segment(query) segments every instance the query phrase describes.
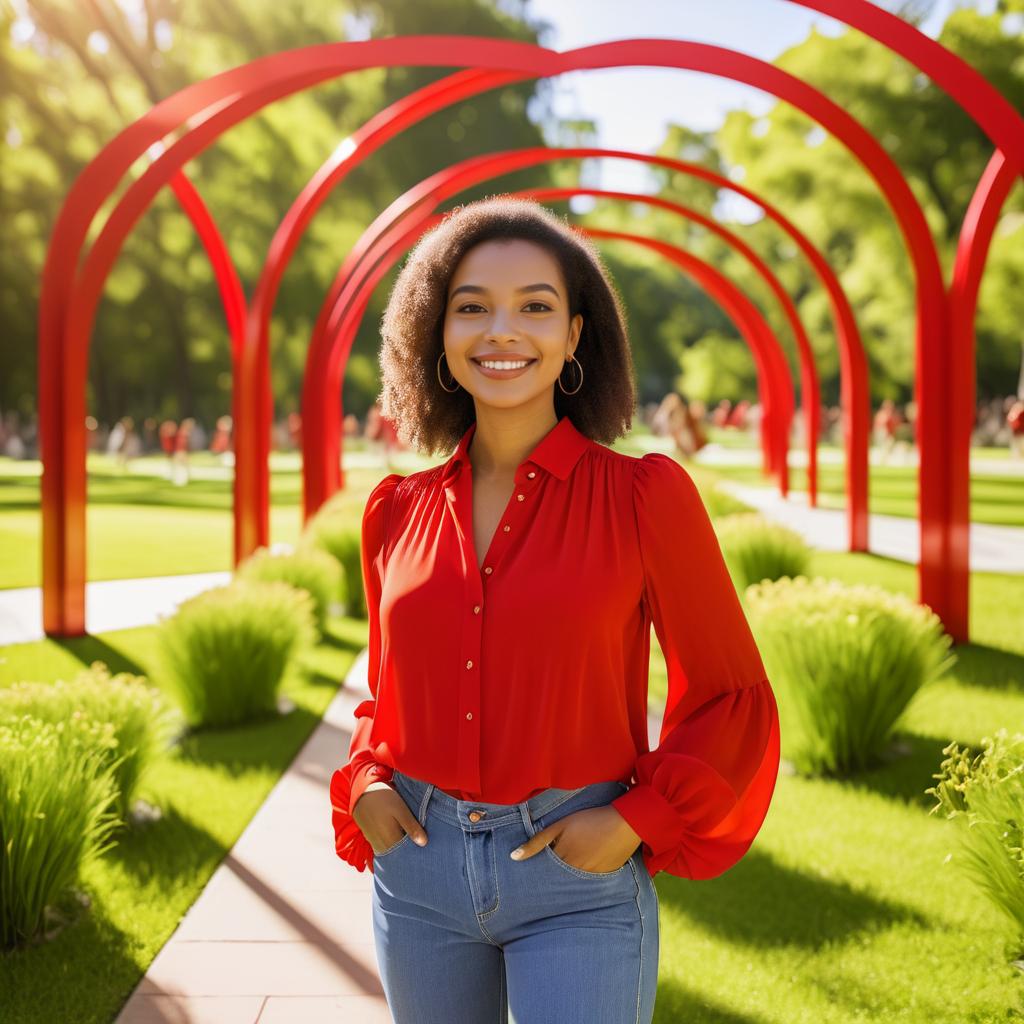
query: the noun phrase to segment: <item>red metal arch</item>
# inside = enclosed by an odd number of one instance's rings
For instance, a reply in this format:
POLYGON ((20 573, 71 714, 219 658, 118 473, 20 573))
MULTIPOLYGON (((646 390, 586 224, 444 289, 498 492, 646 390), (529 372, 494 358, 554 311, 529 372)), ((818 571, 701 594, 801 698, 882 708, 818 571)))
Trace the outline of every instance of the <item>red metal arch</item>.
MULTIPOLYGON (((203 201, 183 173, 172 179, 172 186, 184 209, 195 225, 215 269, 232 339, 232 360, 236 366, 244 339, 240 337, 245 315, 245 299, 237 274, 221 237, 203 201)), ((647 202, 683 215, 700 223, 740 250, 752 263, 779 298, 792 321, 796 316, 795 308, 770 269, 737 237, 700 213, 664 199, 628 193, 617 193, 582 188, 578 189, 548 189, 534 195, 539 199, 585 194, 620 198, 630 201, 647 202)), ((763 365, 764 357, 755 345, 774 342, 770 329, 761 317, 755 321, 726 296, 724 303, 758 358, 759 367, 763 365)), ((817 381, 812 364, 810 371, 814 394, 812 404, 817 405, 817 381)), ((774 403, 768 394, 763 394, 763 403, 767 409, 774 403)), ((314 459, 308 459, 306 465, 316 464, 314 459)), ((785 458, 780 472, 784 472, 785 458)), ((785 494, 785 480, 783 476, 783 490, 785 494)), ((307 506, 306 517, 311 513, 307 506)), ((812 451, 814 441, 810 436, 812 451)))
MULTIPOLYGON (((800 351, 803 394, 811 396, 803 402, 807 428, 810 504, 816 506, 816 452, 820 402, 818 382, 808 341, 794 305, 776 277, 759 257, 736 236, 702 214, 665 199, 636 194, 587 189, 566 190, 545 189, 531 194, 540 200, 573 194, 584 194, 622 198, 658 206, 683 215, 703 225, 743 253, 777 296, 797 338, 800 351)), ((222 239, 200 197, 183 173, 179 173, 171 183, 186 212, 193 221, 214 266, 232 338, 233 367, 237 367, 244 338, 239 336, 244 327, 242 321, 247 313, 244 294, 222 239)), ((676 165, 678 161, 635 154, 635 158, 676 165)), ((727 184, 726 179, 701 169, 701 176, 727 184)), ((782 491, 785 495, 788 486, 783 461, 782 491)))
MULTIPOLYGON (((339 325, 326 374, 306 374, 303 396, 304 515, 309 518, 340 484, 340 430, 320 427, 331 420, 350 347, 375 285, 428 226, 437 222, 441 216, 429 208, 406 216, 379 248, 375 258, 364 263, 361 284, 339 325)), ((785 447, 794 407, 793 389, 783 352, 762 314, 740 289, 710 265, 677 247, 643 236, 577 227, 598 238, 620 238, 646 245, 670 259, 682 272, 696 279, 732 319, 750 348, 757 364, 759 389, 765 412, 766 436, 771 453, 769 468, 779 474, 780 487, 784 487, 786 466, 785 447)))
MULTIPOLYGON (((714 50, 720 59, 727 53, 729 76, 761 85, 795 105, 836 133, 861 161, 883 189, 897 217, 913 258, 917 288, 919 347, 926 337, 934 351, 927 351, 925 380, 941 378, 947 354, 944 310, 945 296, 934 244, 921 211, 901 174, 879 145, 854 119, 814 90, 805 91, 801 83, 767 65, 746 66, 750 59, 734 52, 714 50)), ((308 373, 315 381, 330 361, 323 350, 334 333, 347 301, 344 293, 350 286, 341 284, 361 256, 366 240, 351 253, 326 307, 335 310, 326 323, 320 320, 311 348, 308 373)), ((922 563, 922 588, 940 576, 944 569, 936 539, 942 540, 942 520, 923 522, 921 547, 932 558, 922 563)), ((377 220, 369 233, 371 238, 407 209, 423 201, 434 182, 430 181, 420 190, 411 190, 377 220)), ((661 41, 647 41, 656 50, 667 48, 661 59, 667 64, 669 50, 678 57, 680 44, 661 41)), ((305 401, 304 407, 315 416, 323 411, 305 401)), ((511 156, 506 171, 520 165, 511 156)), ((326 436, 332 436, 331 423, 327 423, 326 436)), ((260 437, 268 430, 261 426, 260 437)), ((647 61, 659 62, 657 56, 647 61)))
MULTIPOLYGON (((64 332, 74 335, 76 318, 67 316, 78 256, 89 224, 110 189, 138 155, 192 115, 206 111, 186 140, 197 151, 231 120, 223 114, 228 106, 235 121, 276 97, 340 74, 338 65, 348 57, 352 66, 370 66, 384 48, 391 63, 440 64, 434 46, 472 44, 475 61, 482 65, 501 65, 524 74, 550 74, 585 66, 600 66, 596 51, 607 64, 608 50, 619 49, 618 62, 661 62, 661 55, 627 58, 628 47, 674 47, 676 62, 692 44, 657 41, 615 43, 569 55, 553 55, 533 47, 492 40, 419 37, 320 47, 269 57, 186 89, 158 105, 151 113, 121 133, 81 175, 64 206, 48 250, 40 317, 40 400, 44 457, 44 620, 48 632, 81 632, 84 628, 84 415, 83 383, 87 345, 70 345, 62 368, 59 360, 64 332), (238 90, 248 95, 231 105, 229 97, 238 90), (218 117, 216 105, 228 100, 218 117), (273 87, 259 87, 273 78, 273 87)), ((974 70, 922 37, 917 43, 933 61, 938 52, 940 79, 953 71, 971 81, 974 92, 967 105, 1002 99, 974 70)), ((1015 168, 1021 167, 1021 143, 1012 130, 1020 127, 1020 117, 996 103, 983 125, 1011 155, 1015 168)), ((696 60, 680 65, 732 76, 735 65, 751 61, 730 51, 707 48, 696 60)), ((935 570, 943 569, 934 544, 928 542, 936 533, 926 521, 922 533, 922 597, 934 589, 942 603, 949 596, 931 585, 935 570)), ((922 441, 922 507, 926 509, 929 465, 941 481, 941 452, 932 457, 929 443, 922 441)), ((936 373, 947 369, 922 345, 928 331, 919 331, 922 357, 937 367, 918 367, 918 396, 936 373)), ((872 16, 872 5, 852 0, 838 13, 831 4, 807 4, 839 17, 872 16)), ((921 401, 922 438, 930 437, 927 404, 921 401)), ((913 236, 918 229, 900 218, 904 233, 913 236)), ((883 21, 880 35, 900 27, 883 21)), ((188 159, 187 146, 177 149, 176 158, 188 159)), ((935 320, 935 310, 921 324, 926 329, 935 320)), ((169 160, 158 173, 176 171, 169 160)), ((947 513, 946 502, 941 502, 940 519, 947 513)))
MULTIPOLYGON (((409 223, 431 216, 440 200, 490 175, 489 170, 511 156, 521 160, 520 166, 563 158, 567 151, 536 149, 507 154, 492 154, 452 166, 427 180, 439 182, 433 193, 424 192, 424 182, 406 194, 425 193, 428 200, 409 207, 406 214, 391 224, 383 214, 357 243, 341 271, 317 320, 303 390, 304 438, 304 511, 308 517, 340 484, 340 412, 337 401, 348 352, 365 304, 358 294, 367 290, 365 275, 373 269, 375 282, 379 276, 378 263, 386 260, 389 267, 404 247, 391 244, 396 236, 404 239, 410 232, 409 223), (324 338, 328 338, 329 355, 326 365, 314 363, 313 354, 322 349, 324 338), (376 231, 378 236, 384 231, 388 240, 376 247, 366 238, 376 231)), ((787 449, 793 402, 787 364, 775 338, 771 337, 769 395, 779 392, 774 376, 777 370, 785 380, 787 402, 767 402, 763 435, 768 453, 767 468, 778 473, 783 495, 788 489, 787 449)), ((772 278, 771 272, 739 239, 735 239, 772 278)), ((661 204, 676 210, 686 209, 664 200, 661 204)), ((734 315, 737 325, 743 327, 743 317, 734 315)), ((652 159, 638 154, 634 158, 644 161, 652 159)), ((722 302, 722 289, 713 294, 722 302)), ((393 206, 404 206, 401 197, 393 206)), ((650 197, 631 197, 647 201, 650 197)))
MULTIPOLYGON (((848 545, 851 551, 868 551, 868 456, 869 404, 866 357, 853 312, 836 276, 816 248, 779 210, 762 197, 703 166, 657 155, 591 147, 576 147, 560 151, 564 157, 614 157, 653 163, 686 175, 698 177, 718 187, 734 191, 762 209, 798 246, 825 288, 834 317, 840 356, 841 404, 844 411, 843 427, 846 462, 848 545)), ((247 339, 269 352, 269 323, 279 283, 304 229, 331 190, 379 141, 369 122, 334 152, 293 204, 274 237, 250 310, 247 339)), ((418 92, 397 102, 379 117, 391 112, 408 120, 407 105, 421 111, 435 109, 442 94, 438 91, 431 95, 429 106, 418 92)), ((266 513, 249 512, 240 502, 236 502, 236 537, 244 533, 237 521, 246 515, 259 515, 259 522, 244 532, 256 534, 265 545, 266 513)), ((812 504, 816 504, 816 447, 810 466, 812 504)), ((454 75, 442 82, 460 85, 458 95, 465 96, 461 75, 454 75)), ((797 333, 798 345, 806 351, 808 364, 814 369, 809 345, 803 346, 797 333)), ((266 488, 260 487, 261 503, 266 504, 266 488)), ((815 398, 815 425, 820 419, 815 398)), ((378 130, 385 131, 386 119, 378 130)), ((266 463, 262 452, 258 462, 266 463)))
MULTIPOLYGON (((801 400, 808 460, 808 493, 810 507, 817 506, 817 451, 820 421, 820 385, 808 336, 795 305, 776 275, 754 250, 737 235, 698 211, 658 196, 589 188, 544 188, 512 193, 545 202, 585 195, 601 198, 612 198, 659 207, 701 225, 743 256, 769 288, 780 305, 796 341, 801 381, 801 400)), ((788 492, 788 473, 783 494, 788 492)), ((782 471, 789 466, 784 457, 782 471)))
MULTIPOLYGON (((327 394, 339 394, 342 362, 333 364, 329 353, 341 331, 340 327, 355 293, 361 287, 360 276, 365 271, 364 260, 374 261, 369 255, 382 237, 404 232, 404 226, 395 226, 405 214, 414 210, 429 211, 440 201, 458 191, 507 171, 531 166, 537 163, 583 152, 575 150, 559 151, 537 148, 477 157, 441 171, 408 191, 379 216, 353 248, 337 276, 315 326, 307 369, 303 400, 303 407, 312 437, 325 437, 330 446, 340 431, 340 410, 334 405, 322 401, 321 389, 327 388, 327 394)), ((333 449, 320 461, 312 461, 305 478, 308 507, 314 507, 327 491, 324 482, 337 472, 333 449)))
POLYGON ((955 606, 958 620, 962 620, 965 632, 968 620, 969 566, 969 474, 970 442, 975 420, 976 388, 975 321, 980 284, 999 214, 1019 173, 1002 152, 997 151, 990 160, 969 205, 960 233, 950 289, 951 334, 953 343, 953 376, 960 386, 954 389, 954 404, 950 409, 952 422, 950 460, 966 475, 967 485, 955 487, 953 494, 953 525, 951 530, 950 585, 953 595, 964 603, 955 606))

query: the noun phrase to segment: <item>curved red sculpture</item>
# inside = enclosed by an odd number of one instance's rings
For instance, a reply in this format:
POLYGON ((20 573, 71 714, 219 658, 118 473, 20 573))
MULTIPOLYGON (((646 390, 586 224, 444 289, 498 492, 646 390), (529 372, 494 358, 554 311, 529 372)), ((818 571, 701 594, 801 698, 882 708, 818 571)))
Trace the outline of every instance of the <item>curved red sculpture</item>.
MULTIPOLYGON (((850 551, 868 551, 868 440, 870 419, 866 356, 851 307, 834 272, 811 242, 775 207, 760 196, 701 165, 655 155, 592 147, 578 147, 550 151, 553 157, 613 157, 653 163, 733 191, 760 207, 797 245, 826 289, 835 322, 840 356, 841 405, 844 410, 844 442, 846 457, 848 544, 850 551)), ((278 285, 305 226, 329 192, 364 155, 363 145, 345 142, 336 151, 294 203, 276 234, 250 310, 248 343, 261 345, 263 351, 269 351, 269 322, 278 285)), ((803 359, 802 369, 805 392, 812 396, 814 429, 806 432, 816 438, 820 417, 811 352, 801 326, 796 336, 803 359)), ((817 504, 816 445, 809 464, 811 504, 817 504)), ((236 504, 236 517, 247 514, 240 504, 236 504)), ((259 455, 261 465, 265 463, 265 453, 259 455)), ((256 527, 262 543, 268 542, 256 527)), ((418 94, 405 98, 412 102, 418 94)))
MULTIPOLYGON (((309 518, 340 485, 340 423, 331 416, 351 345, 374 286, 421 234, 442 217, 431 209, 408 214, 362 268, 366 273, 336 327, 326 372, 307 372, 304 382, 303 407, 310 412, 303 431, 304 493, 304 517, 309 518)), ((764 410, 766 469, 778 475, 780 489, 785 493, 787 482, 786 449, 795 401, 789 370, 780 345, 760 311, 742 291, 709 264, 673 245, 644 236, 575 225, 577 230, 596 238, 618 238, 641 244, 663 255, 700 284, 733 321, 756 359, 759 392, 764 410)))
MULTIPOLYGON (((180 91, 123 132, 87 167, 70 191, 51 239, 43 280, 40 317, 40 405, 43 476, 44 627, 48 633, 69 635, 84 632, 84 384, 88 345, 87 289, 79 294, 75 271, 90 222, 122 174, 146 149, 191 118, 192 127, 157 160, 122 203, 129 221, 178 170, 225 128, 277 98, 356 68, 388 64, 433 65, 459 61, 458 54, 471 46, 474 64, 516 76, 546 76, 568 70, 636 63, 683 67, 723 75, 766 88, 819 119, 877 166, 871 171, 891 199, 914 259, 918 291, 916 395, 919 409, 921 545, 920 598, 935 608, 956 640, 967 637, 965 578, 951 562, 964 556, 954 540, 962 513, 953 495, 969 488, 966 462, 941 450, 946 439, 944 408, 962 408, 962 392, 972 384, 951 374, 951 337, 945 329, 945 297, 925 224, 904 182, 873 139, 858 137, 858 125, 813 90, 774 67, 729 50, 670 40, 621 41, 561 54, 518 43, 461 37, 407 37, 314 47, 268 57, 180 91)), ((983 77, 940 45, 864 0, 837 2, 795 0, 869 32, 926 71, 970 113, 1003 152, 1014 177, 1024 166, 1024 121, 983 77)), ((265 377, 256 402, 242 389, 243 409, 236 409, 236 421, 247 423, 251 415, 261 430, 270 421, 265 377)), ((242 371, 260 377, 248 363, 253 354, 245 350, 242 371)), ((241 464, 239 486, 254 489, 241 464)), ((994 203, 991 190, 980 201, 994 203)), ((948 418, 951 431, 963 425, 948 418)))
POLYGON ((811 508, 817 506, 817 451, 821 409, 820 386, 810 342, 795 305, 780 281, 764 260, 736 234, 720 225, 711 218, 687 206, 656 196, 591 188, 544 188, 527 190, 513 194, 545 202, 583 195, 599 198, 611 198, 658 207, 701 225, 743 256, 775 296, 792 331, 796 342, 801 381, 801 407, 807 452, 808 497, 811 508))
MULTIPOLYGON (((424 182, 396 201, 371 226, 353 248, 323 306, 314 331, 305 377, 302 403, 307 429, 304 433, 304 515, 311 515, 340 484, 340 411, 335 397, 339 394, 349 348, 366 303, 368 287, 366 275, 372 271, 374 284, 378 278, 382 260, 390 267, 404 249, 393 242, 396 237, 404 240, 410 233, 409 223, 417 219, 422 222, 433 214, 438 200, 489 176, 490 169, 513 157, 520 167, 576 154, 574 150, 551 150, 538 148, 475 158, 453 166, 427 180, 437 184, 433 193, 424 182), (388 214, 395 209, 407 211, 394 219, 388 214), (433 201, 419 201, 425 195, 433 201)), ((769 333, 769 364, 773 373, 778 369, 784 377, 788 403, 771 402, 770 397, 779 388, 769 376, 769 406, 765 418, 766 470, 777 473, 783 495, 789 490, 787 454, 793 395, 786 362, 776 339, 769 333)), ((750 320, 729 308, 748 343, 756 343, 749 329, 750 320)), ((668 201, 661 201, 668 209, 686 209, 668 201)), ((634 159, 657 162, 661 159, 635 155, 634 159)), ((723 289, 719 287, 714 296, 724 303, 723 289)), ((740 243, 762 268, 765 264, 740 243)))

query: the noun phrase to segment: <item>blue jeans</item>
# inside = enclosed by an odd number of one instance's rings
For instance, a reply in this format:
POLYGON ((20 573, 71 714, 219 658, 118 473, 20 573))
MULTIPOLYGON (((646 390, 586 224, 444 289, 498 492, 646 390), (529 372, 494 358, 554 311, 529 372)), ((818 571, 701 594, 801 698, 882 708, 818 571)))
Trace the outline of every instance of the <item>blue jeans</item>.
POLYGON ((619 1024, 651 1024, 655 1000, 659 959, 659 905, 657 891, 641 857, 641 847, 618 869, 608 872, 585 871, 564 861, 548 846, 521 862, 508 855, 539 830, 575 811, 606 805, 629 787, 617 781, 600 781, 575 789, 549 788, 516 805, 457 800, 433 785, 395 770, 392 783, 429 836, 427 846, 419 847, 408 834, 373 859, 373 930, 381 979, 394 1024, 619 1024))

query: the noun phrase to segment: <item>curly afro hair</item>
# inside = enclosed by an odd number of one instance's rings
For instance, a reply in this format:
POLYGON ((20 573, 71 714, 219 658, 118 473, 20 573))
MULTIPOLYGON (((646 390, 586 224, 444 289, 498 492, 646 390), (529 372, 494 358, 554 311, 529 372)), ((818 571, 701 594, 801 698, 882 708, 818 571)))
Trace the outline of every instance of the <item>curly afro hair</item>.
POLYGON ((424 453, 451 452, 475 418, 474 398, 468 391, 446 392, 438 381, 437 364, 443 349, 443 324, 449 284, 461 259, 474 245, 496 239, 528 240, 546 248, 559 263, 567 287, 570 317, 582 313, 583 326, 575 353, 585 371, 580 391, 568 396, 554 385, 555 415, 568 415, 576 428, 590 439, 609 444, 629 431, 636 407, 636 384, 622 303, 595 245, 561 217, 532 199, 498 195, 455 207, 417 241, 399 273, 381 321, 382 412, 393 422, 402 442, 424 453))

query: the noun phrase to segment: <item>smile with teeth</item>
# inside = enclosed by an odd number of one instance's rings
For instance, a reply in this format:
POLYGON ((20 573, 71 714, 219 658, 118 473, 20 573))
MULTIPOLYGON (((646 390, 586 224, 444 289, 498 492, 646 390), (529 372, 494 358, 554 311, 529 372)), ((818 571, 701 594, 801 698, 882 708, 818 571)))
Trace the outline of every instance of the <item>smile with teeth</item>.
POLYGON ((536 360, 530 359, 480 359, 474 358, 473 361, 484 368, 494 370, 516 370, 524 368, 536 360))

